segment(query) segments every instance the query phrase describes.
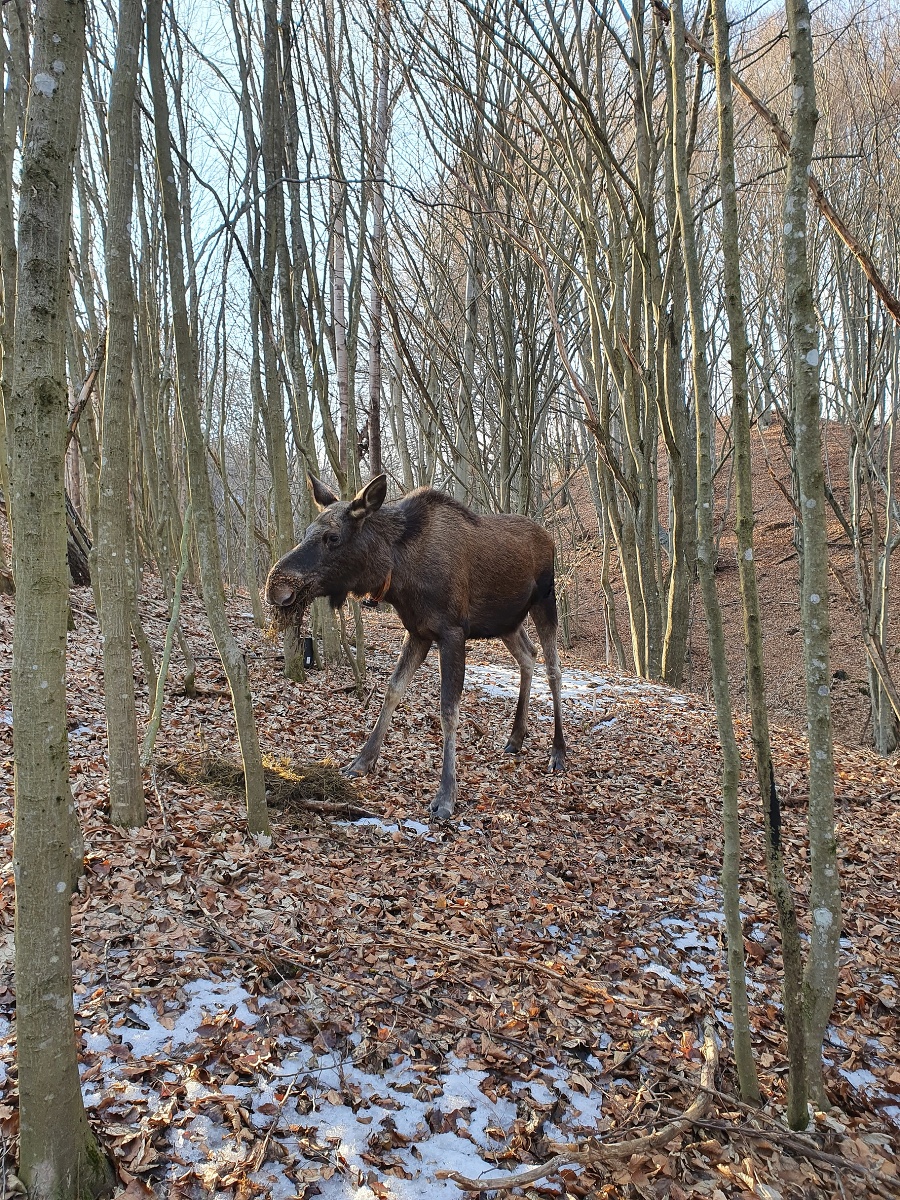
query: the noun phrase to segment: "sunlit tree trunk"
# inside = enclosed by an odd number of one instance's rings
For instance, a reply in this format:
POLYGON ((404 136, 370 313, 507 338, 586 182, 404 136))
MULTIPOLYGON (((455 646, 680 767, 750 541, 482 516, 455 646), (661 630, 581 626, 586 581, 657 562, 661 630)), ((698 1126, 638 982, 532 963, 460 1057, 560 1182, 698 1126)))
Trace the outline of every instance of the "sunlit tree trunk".
POLYGON ((71 853, 77 819, 70 789, 66 725, 67 533, 63 476, 67 406, 65 375, 66 318, 73 167, 80 102, 85 35, 85 8, 74 0, 42 0, 35 7, 35 33, 25 138, 22 151, 14 363, 10 399, 12 509, 17 596, 11 686, 14 719, 17 1039, 20 1134, 19 1173, 31 1197, 41 1200, 101 1195, 112 1183, 111 1171, 90 1130, 81 1095, 74 1027, 70 901, 73 882, 80 870, 71 853))

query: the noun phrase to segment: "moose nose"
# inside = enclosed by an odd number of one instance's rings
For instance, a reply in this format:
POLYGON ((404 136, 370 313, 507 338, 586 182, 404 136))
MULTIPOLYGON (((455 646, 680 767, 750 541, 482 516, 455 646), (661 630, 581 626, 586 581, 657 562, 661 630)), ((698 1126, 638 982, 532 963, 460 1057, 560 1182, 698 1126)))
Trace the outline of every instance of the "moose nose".
POLYGON ((283 608, 290 607, 296 596, 296 589, 284 582, 275 582, 268 588, 268 598, 270 603, 275 606, 283 608))

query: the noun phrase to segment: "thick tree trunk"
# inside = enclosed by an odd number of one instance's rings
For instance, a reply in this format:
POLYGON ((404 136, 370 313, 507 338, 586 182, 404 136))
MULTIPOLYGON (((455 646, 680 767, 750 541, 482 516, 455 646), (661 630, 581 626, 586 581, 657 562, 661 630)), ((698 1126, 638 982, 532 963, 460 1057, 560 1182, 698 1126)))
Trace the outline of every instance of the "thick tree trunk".
POLYGON ((228 626, 216 522, 208 473, 206 446, 201 425, 196 352, 188 317, 181 239, 180 208, 172 157, 168 102, 161 51, 161 0, 149 0, 147 14, 147 51, 153 97, 157 156, 169 272, 179 398, 200 567, 201 588, 211 629, 229 683, 245 775, 248 826, 251 833, 270 836, 261 753, 256 729, 246 661, 228 626))
POLYGON ((85 35, 85 5, 74 0, 42 0, 35 8, 35 36, 25 143, 22 152, 14 364, 10 400, 12 511, 17 595, 11 684, 14 718, 17 1038, 20 1127, 20 1177, 35 1200, 97 1196, 111 1184, 111 1171, 89 1128, 81 1094, 75 1038, 72 982, 70 901, 73 879, 81 871, 71 856, 77 820, 69 786, 65 683, 68 586, 64 468, 67 397, 65 378, 66 311, 73 166, 80 102, 85 35))
POLYGON ((106 371, 103 398, 96 567, 101 601, 99 612, 103 646, 104 692, 107 728, 111 818, 114 824, 132 828, 145 824, 146 816, 139 757, 132 651, 130 597, 134 570, 129 526, 131 443, 131 387, 134 341, 134 292, 131 271, 131 230, 134 172, 133 116, 139 49, 143 25, 142 0, 120 0, 116 61, 112 78, 108 121, 109 137, 109 197, 105 249, 108 301, 106 371))
POLYGON ((784 202, 783 248, 796 448, 795 459, 799 486, 803 544, 801 590, 801 622, 803 627, 810 785, 809 825, 811 938, 803 989, 807 1044, 807 1077, 811 1098, 820 1105, 826 1102, 822 1077, 822 1043, 836 994, 841 914, 834 815, 834 771, 831 714, 830 617, 826 507, 821 441, 818 326, 807 256, 807 212, 810 170, 818 118, 816 99, 810 11, 806 0, 787 0, 793 90, 790 148, 784 202))

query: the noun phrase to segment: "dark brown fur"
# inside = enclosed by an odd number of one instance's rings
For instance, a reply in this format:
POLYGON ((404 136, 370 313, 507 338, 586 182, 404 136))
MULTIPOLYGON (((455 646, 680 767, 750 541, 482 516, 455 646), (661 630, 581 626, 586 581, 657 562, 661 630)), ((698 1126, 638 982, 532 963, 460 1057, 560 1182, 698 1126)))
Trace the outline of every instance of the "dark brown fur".
POLYGON ((273 566, 266 584, 266 597, 283 624, 301 619, 311 599, 324 595, 337 607, 350 595, 382 598, 394 606, 408 632, 376 726, 347 774, 366 774, 376 763, 392 715, 411 678, 435 641, 439 645, 441 672, 441 713, 444 732, 444 764, 440 788, 431 808, 441 820, 452 813, 456 794, 455 747, 459 703, 465 672, 465 643, 468 639, 500 637, 521 667, 519 700, 507 751, 518 754, 525 736, 529 695, 536 651, 523 625, 531 614, 543 648, 554 704, 555 724, 551 770, 563 770, 565 755, 559 696, 560 674, 556 645, 557 617, 554 584, 554 544, 547 532, 524 516, 476 514, 452 498, 431 489, 421 489, 385 505, 386 481, 379 475, 351 501, 341 501, 319 481, 309 477, 314 497, 322 510, 298 546, 273 566))

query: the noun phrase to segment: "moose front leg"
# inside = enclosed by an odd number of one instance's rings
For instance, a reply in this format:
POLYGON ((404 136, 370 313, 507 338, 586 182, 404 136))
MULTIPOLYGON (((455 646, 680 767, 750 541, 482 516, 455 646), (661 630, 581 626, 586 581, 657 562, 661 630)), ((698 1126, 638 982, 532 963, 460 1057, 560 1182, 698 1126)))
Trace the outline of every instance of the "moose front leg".
POLYGON ((397 664, 388 684, 382 708, 375 726, 356 759, 342 771, 345 777, 352 778, 368 774, 377 762, 393 715, 418 667, 423 663, 431 647, 431 641, 407 633, 397 664))
POLYGON ((441 720, 443 736, 443 763, 440 787, 429 809, 437 820, 446 820, 453 814, 457 793, 456 768, 456 743, 460 703, 465 673, 465 640, 462 631, 452 631, 440 641, 441 705, 441 720))

